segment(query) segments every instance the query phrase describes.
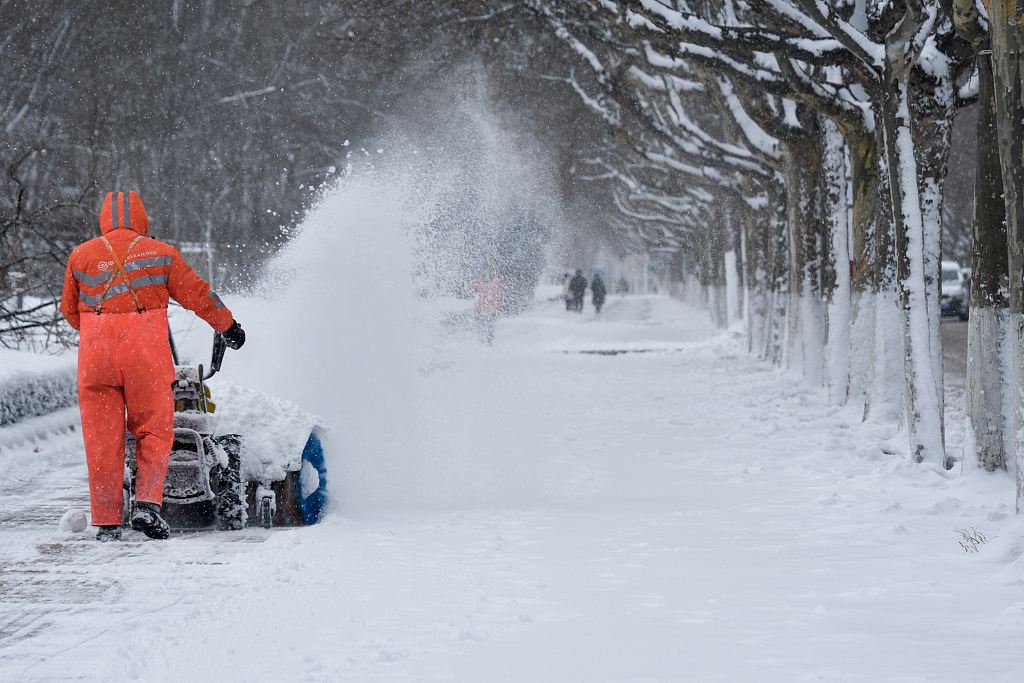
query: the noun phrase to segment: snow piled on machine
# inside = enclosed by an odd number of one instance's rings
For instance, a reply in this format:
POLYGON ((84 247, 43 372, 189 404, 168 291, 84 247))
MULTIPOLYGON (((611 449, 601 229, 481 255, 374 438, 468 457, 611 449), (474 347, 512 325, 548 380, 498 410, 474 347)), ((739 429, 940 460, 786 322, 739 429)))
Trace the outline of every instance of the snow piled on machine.
POLYGON ((242 478, 247 481, 280 481, 288 472, 300 469, 302 452, 311 433, 322 431, 321 420, 292 402, 246 387, 227 382, 218 382, 216 393, 218 434, 239 434, 245 437, 242 455, 242 478))

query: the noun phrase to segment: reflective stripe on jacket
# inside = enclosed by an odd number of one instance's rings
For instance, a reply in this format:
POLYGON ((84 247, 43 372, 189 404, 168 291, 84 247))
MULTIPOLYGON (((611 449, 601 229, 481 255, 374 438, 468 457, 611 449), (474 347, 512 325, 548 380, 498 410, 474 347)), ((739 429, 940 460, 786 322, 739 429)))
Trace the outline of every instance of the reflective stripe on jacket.
POLYGON ((73 328, 80 329, 81 313, 94 312, 99 305, 102 313, 135 313, 138 309, 129 287, 134 290, 140 308, 147 310, 167 308, 169 297, 196 313, 218 331, 223 331, 230 327, 233 317, 218 295, 186 262, 175 247, 146 236, 149 222, 141 201, 135 192, 125 193, 109 193, 100 216, 101 231, 122 263, 128 282, 117 267, 109 250, 100 237, 87 241, 73 250, 68 260, 61 301, 61 311, 73 328))

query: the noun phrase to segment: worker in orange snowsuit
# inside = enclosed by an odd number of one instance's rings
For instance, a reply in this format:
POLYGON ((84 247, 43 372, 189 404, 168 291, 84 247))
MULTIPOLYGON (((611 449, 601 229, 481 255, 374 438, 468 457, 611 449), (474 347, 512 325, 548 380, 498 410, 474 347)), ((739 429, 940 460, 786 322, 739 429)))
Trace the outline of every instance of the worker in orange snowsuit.
POLYGON ((136 191, 108 193, 99 216, 101 236, 75 247, 68 260, 60 309, 71 326, 80 331, 78 374, 78 392, 91 495, 92 523, 99 528, 97 538, 103 541, 120 539, 126 425, 137 439, 136 505, 131 518, 132 527, 153 538, 167 538, 170 529, 159 514, 168 462, 173 442, 174 397, 171 385, 175 375, 169 341, 167 310, 169 296, 197 314, 224 336, 227 345, 238 349, 244 342, 244 332, 222 301, 170 245, 148 237, 149 218, 136 191))

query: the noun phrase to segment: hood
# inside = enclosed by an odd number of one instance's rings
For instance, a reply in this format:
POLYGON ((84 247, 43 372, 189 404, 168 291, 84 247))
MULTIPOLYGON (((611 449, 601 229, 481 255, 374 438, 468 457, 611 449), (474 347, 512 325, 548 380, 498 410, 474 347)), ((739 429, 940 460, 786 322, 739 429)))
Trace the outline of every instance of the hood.
POLYGON ((142 235, 147 235, 149 226, 149 219, 141 199, 134 190, 126 192, 108 192, 99 215, 100 231, 104 235, 117 228, 128 228, 142 235))

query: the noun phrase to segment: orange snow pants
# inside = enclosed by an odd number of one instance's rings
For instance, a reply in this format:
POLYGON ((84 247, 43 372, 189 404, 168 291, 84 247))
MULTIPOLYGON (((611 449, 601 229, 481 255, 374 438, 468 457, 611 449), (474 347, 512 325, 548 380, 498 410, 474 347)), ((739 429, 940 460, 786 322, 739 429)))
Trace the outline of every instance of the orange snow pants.
POLYGON ((155 309, 142 312, 122 313, 82 313, 78 369, 78 391, 91 497, 92 523, 96 525, 121 525, 122 519, 126 427, 137 439, 136 500, 160 505, 170 452, 173 444, 173 421, 174 403, 172 385, 174 371, 168 336, 167 309, 155 309))

